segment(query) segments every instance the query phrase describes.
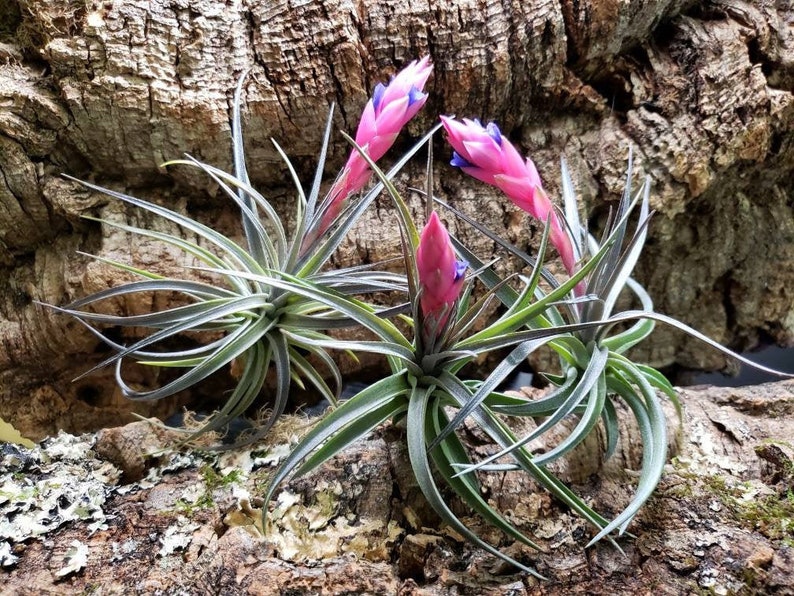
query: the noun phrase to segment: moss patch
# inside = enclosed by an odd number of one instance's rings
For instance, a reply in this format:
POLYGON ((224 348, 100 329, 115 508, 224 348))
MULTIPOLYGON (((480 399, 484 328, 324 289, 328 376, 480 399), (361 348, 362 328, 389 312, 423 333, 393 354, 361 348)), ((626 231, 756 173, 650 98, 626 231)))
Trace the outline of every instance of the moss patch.
MULTIPOLYGON (((708 474, 693 471, 687 465, 676 458, 672 461, 677 476, 683 480, 666 489, 665 494, 670 497, 688 499, 697 494, 705 493, 714 497, 736 522, 742 527, 759 533, 771 540, 786 546, 794 546, 794 490, 789 482, 783 484, 783 489, 768 485, 760 480, 742 481, 730 475, 708 474)), ((786 472, 788 480, 792 478, 788 468, 786 472)))
POLYGON ((221 474, 211 465, 204 465, 200 470, 201 475, 207 490, 211 492, 216 489, 225 487, 242 482, 243 478, 242 472, 236 468, 225 475, 221 474))
POLYGON ((743 482, 733 485, 728 483, 723 476, 707 476, 702 479, 708 490, 716 496, 739 524, 748 529, 759 532, 771 540, 779 541, 788 546, 794 546, 794 492, 790 488, 785 494, 781 494, 762 483, 756 482, 743 482))
POLYGON ((781 541, 785 546, 794 547, 794 490, 789 489, 785 495, 772 495, 758 499, 751 499, 746 502, 737 501, 732 510, 737 521, 747 524, 751 524, 754 528, 772 540, 781 541))

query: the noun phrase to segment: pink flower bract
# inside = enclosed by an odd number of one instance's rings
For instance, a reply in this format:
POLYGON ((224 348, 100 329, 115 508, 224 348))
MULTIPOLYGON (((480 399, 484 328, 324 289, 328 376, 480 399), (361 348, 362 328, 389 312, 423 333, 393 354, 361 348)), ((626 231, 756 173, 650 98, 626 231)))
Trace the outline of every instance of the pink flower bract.
MULTIPOLYGON (((402 127, 415 116, 428 99, 424 87, 432 71, 432 65, 428 55, 420 60, 412 62, 391 79, 388 85, 378 84, 363 111, 355 137, 356 143, 364 149, 372 160, 376 161, 384 155, 394 142, 402 127)), ((338 215, 345 199, 363 188, 367 183, 371 175, 371 171, 366 161, 357 150, 352 150, 340 176, 329 192, 328 204, 322 218, 318 233, 324 232, 333 222, 338 215)))
POLYGON ((545 223, 550 216, 550 241, 557 249, 568 272, 573 273, 576 265, 572 243, 543 188, 537 169, 530 158, 524 159, 507 139, 503 138, 497 125, 492 122, 484 126, 477 120, 465 119, 461 122, 442 115, 442 123, 447 133, 448 140, 454 149, 452 164, 475 178, 499 188, 520 208, 545 223))
POLYGON ((434 211, 422 232, 416 256, 417 267, 421 291, 420 302, 423 315, 439 329, 444 326, 462 289, 468 264, 464 261, 457 260, 447 231, 434 211))

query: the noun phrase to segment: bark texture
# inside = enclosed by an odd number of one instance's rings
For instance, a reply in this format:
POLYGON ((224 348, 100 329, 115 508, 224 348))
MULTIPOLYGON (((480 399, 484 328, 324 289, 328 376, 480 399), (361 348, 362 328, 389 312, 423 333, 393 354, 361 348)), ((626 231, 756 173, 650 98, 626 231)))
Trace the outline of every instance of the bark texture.
MULTIPOLYGON (((670 463, 656 493, 629 528, 635 537, 618 540, 625 555, 605 543, 584 550, 593 530, 517 473, 492 474, 484 480, 484 496, 541 545, 542 553, 512 543, 474 518, 464 518, 487 539, 544 574, 549 581, 537 581, 468 546, 434 516, 412 482, 401 429, 389 427, 357 443, 309 475, 286 484, 269 507, 271 525, 264 539, 258 527, 263 487, 290 442, 307 429, 305 419, 283 419, 267 442, 250 451, 214 455, 168 453, 146 458, 141 453, 159 452, 169 439, 144 422, 80 437, 61 435, 33 451, 5 451, 0 468, 3 490, 0 554, 3 594, 159 593, 164 594, 394 594, 417 595, 476 594, 794 594, 794 463, 789 431, 794 423, 794 384, 790 381, 741 389, 693 388, 681 391, 685 419, 680 433, 670 433, 670 463)), ((639 459, 636 428, 626 425, 615 457, 605 464, 598 461, 598 432, 557 470, 598 510, 614 516, 631 498, 639 459)), ((472 449, 484 449, 475 433, 465 439, 472 449)), ((667 414, 673 430, 678 423, 672 411, 667 414)), ((459 516, 467 513, 453 502, 459 516)))
MULTIPOLYGON (((436 66, 428 104, 408 133, 419 136, 441 112, 492 119, 536 161, 552 195, 558 187, 558 158, 564 152, 593 223, 598 221, 621 191, 628 147, 633 147, 638 171, 651 175, 656 216, 638 277, 646 284, 660 311, 678 317, 724 343, 741 348, 768 337, 782 344, 794 340, 794 224, 791 180, 794 169, 794 8, 783 2, 648 0, 494 2, 487 0, 436 2, 197 0, 86 2, 79 0, 1 0, 0 13, 0 415, 30 435, 41 436, 61 428, 80 431, 105 425, 133 408, 115 392, 110 374, 98 374, 73 385, 69 380, 101 358, 96 341, 71 320, 51 314, 33 301, 60 304, 119 282, 118 273, 76 254, 77 250, 168 269, 186 264, 184 256, 80 219, 82 214, 164 226, 103 197, 86 193, 60 177, 62 171, 182 209, 232 234, 239 233, 233 212, 208 181, 184 170, 164 171, 158 164, 187 152, 218 167, 230 168, 229 113, 232 90, 241 71, 251 70, 245 86, 245 129, 250 173, 255 184, 286 210, 292 199, 286 170, 268 139, 276 138, 308 181, 329 104, 336 101, 338 128, 351 131, 373 85, 413 58, 429 52, 436 66)), ((539 229, 492 191, 439 164, 439 195, 523 246, 537 238, 539 229)), ((395 253, 398 238, 386 200, 371 210, 337 256, 339 264, 379 259, 395 253)), ((719 369, 725 361, 666 329, 659 329, 643 354, 655 364, 719 369)), ((166 403, 133 406, 144 415, 163 415, 193 396, 185 395, 166 403)), ((484 256, 494 248, 464 228, 457 232, 484 256)), ((334 144, 328 170, 331 178, 344 161, 346 146, 334 144)), ((408 167, 399 183, 421 187, 421 165, 408 167)), ((115 304, 118 312, 151 308, 150 304, 115 304)), ((137 380, 143 384, 159 382, 154 376, 137 380)), ((437 156, 448 155, 439 138, 437 156)))

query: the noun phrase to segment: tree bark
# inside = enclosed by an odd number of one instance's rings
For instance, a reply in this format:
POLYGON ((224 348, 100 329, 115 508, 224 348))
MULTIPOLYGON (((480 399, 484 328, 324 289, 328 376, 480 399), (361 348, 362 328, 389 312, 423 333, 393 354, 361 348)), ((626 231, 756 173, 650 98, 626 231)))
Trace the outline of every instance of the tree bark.
MULTIPOLYGON (((485 538, 549 578, 540 582, 473 548, 436 519, 412 482, 402 430, 391 425, 360 441, 307 476, 288 482, 269 506, 270 526, 264 538, 259 528, 262 492, 270 474, 290 443, 308 429, 307 419, 284 418, 266 442, 252 450, 218 455, 161 451, 171 441, 144 421, 82 437, 59 435, 31 452, 5 450, 0 468, 3 522, 0 526, 3 594, 79 594, 99 587, 106 593, 221 594, 630 594, 794 594, 794 504, 791 489, 794 478, 790 433, 794 420, 794 382, 786 382, 739 389, 692 388, 680 391, 685 413, 680 433, 671 432, 669 464, 658 489, 619 542, 624 554, 605 543, 584 549, 594 530, 518 473, 490 474, 483 478, 484 496, 542 547, 541 553, 510 543, 452 500, 453 508, 485 538)), ((615 516, 631 499, 640 457, 636 428, 624 424, 618 451, 605 465, 599 459, 598 432, 555 470, 600 512, 615 516)), ((475 432, 464 439, 474 451, 485 449, 475 432)), ((667 414, 673 432, 679 423, 671 407, 667 414)))
MULTIPOLYGON (((78 2, 74 0, 2 0, 0 25, 0 415, 34 437, 65 428, 78 432, 126 417, 132 407, 114 390, 112 376, 102 372, 73 385, 69 380, 103 358, 94 338, 72 321, 41 307, 36 301, 59 304, 120 282, 117 272, 76 254, 81 251, 170 269, 185 264, 185 257, 79 218, 86 215, 165 225, 60 178, 64 172, 185 210, 235 236, 240 234, 235 214, 207 181, 186 170, 165 171, 159 165, 186 152, 222 168, 230 168, 229 111, 235 81, 246 70, 244 125, 252 181, 286 213, 294 197, 285 168, 268 139, 275 138, 294 160, 304 180, 310 178, 329 104, 335 101, 337 127, 351 132, 372 87, 411 59, 429 53, 435 64, 428 104, 401 142, 402 149, 431 126, 439 112, 492 119, 536 161, 552 197, 559 193, 558 159, 564 152, 591 220, 597 224, 622 190, 627 151, 633 147, 637 169, 653 179, 652 206, 658 211, 638 274, 661 311, 684 320, 723 343, 743 349, 765 338, 788 344, 794 339, 794 225, 791 182, 794 169, 794 40, 792 7, 785 3, 722 0, 700 3, 679 0, 474 2, 429 3, 326 0, 308 2, 248 0, 78 2)), ((443 166, 449 151, 438 138, 438 194, 523 247, 537 240, 540 229, 495 192, 443 166)), ((370 211, 336 256, 339 265, 394 256, 397 240, 389 203, 384 199, 370 211)), ((661 328, 641 354, 654 364, 719 369, 725 359, 661 328)), ((490 256, 492 244, 448 217, 448 223, 476 252, 490 256)), ((166 403, 135 407, 140 414, 162 416, 197 396, 184 394, 166 403)), ((342 166, 348 148, 336 137, 329 160, 329 178, 342 166)), ((422 186, 422 164, 414 164, 399 177, 400 187, 422 186)), ((151 304, 114 304, 119 312, 150 308, 151 304)))

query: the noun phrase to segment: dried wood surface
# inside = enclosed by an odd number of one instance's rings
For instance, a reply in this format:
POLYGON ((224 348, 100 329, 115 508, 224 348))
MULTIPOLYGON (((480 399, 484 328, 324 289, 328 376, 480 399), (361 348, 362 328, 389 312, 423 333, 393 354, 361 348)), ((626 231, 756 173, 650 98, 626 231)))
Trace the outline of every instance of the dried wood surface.
MULTIPOLYGON (((0 508, 6 520, 0 527, 0 594, 158 593, 163 594, 401 594, 422 595, 473 594, 509 595, 536 594, 794 594, 794 453, 790 438, 794 422, 794 385, 791 381, 742 389, 692 388, 681 391, 685 418, 679 434, 671 433, 670 462, 658 490, 619 542, 625 555, 605 543, 584 549, 594 530, 517 473, 493 474, 484 479, 484 496, 541 545, 542 553, 505 541, 505 537, 470 516, 464 519, 491 541, 549 578, 539 582, 472 548, 439 523, 411 481, 402 430, 391 426, 357 443, 306 477, 289 482, 270 505, 271 525, 265 538, 258 528, 262 491, 286 445, 307 428, 305 419, 285 419, 267 442, 250 451, 229 453, 220 457, 197 453, 143 458, 142 453, 160 450, 169 440, 144 422, 102 431, 98 436, 58 437, 36 452, 4 452, 1 469, 3 490, 0 508)), ((599 435, 580 447, 557 471, 603 513, 616 514, 631 498, 639 459, 635 429, 625 424, 618 453, 604 466, 597 458, 599 435)), ((475 451, 484 448, 474 433, 466 440, 475 451)), ((667 413, 673 429, 678 425, 673 411, 667 413)))

